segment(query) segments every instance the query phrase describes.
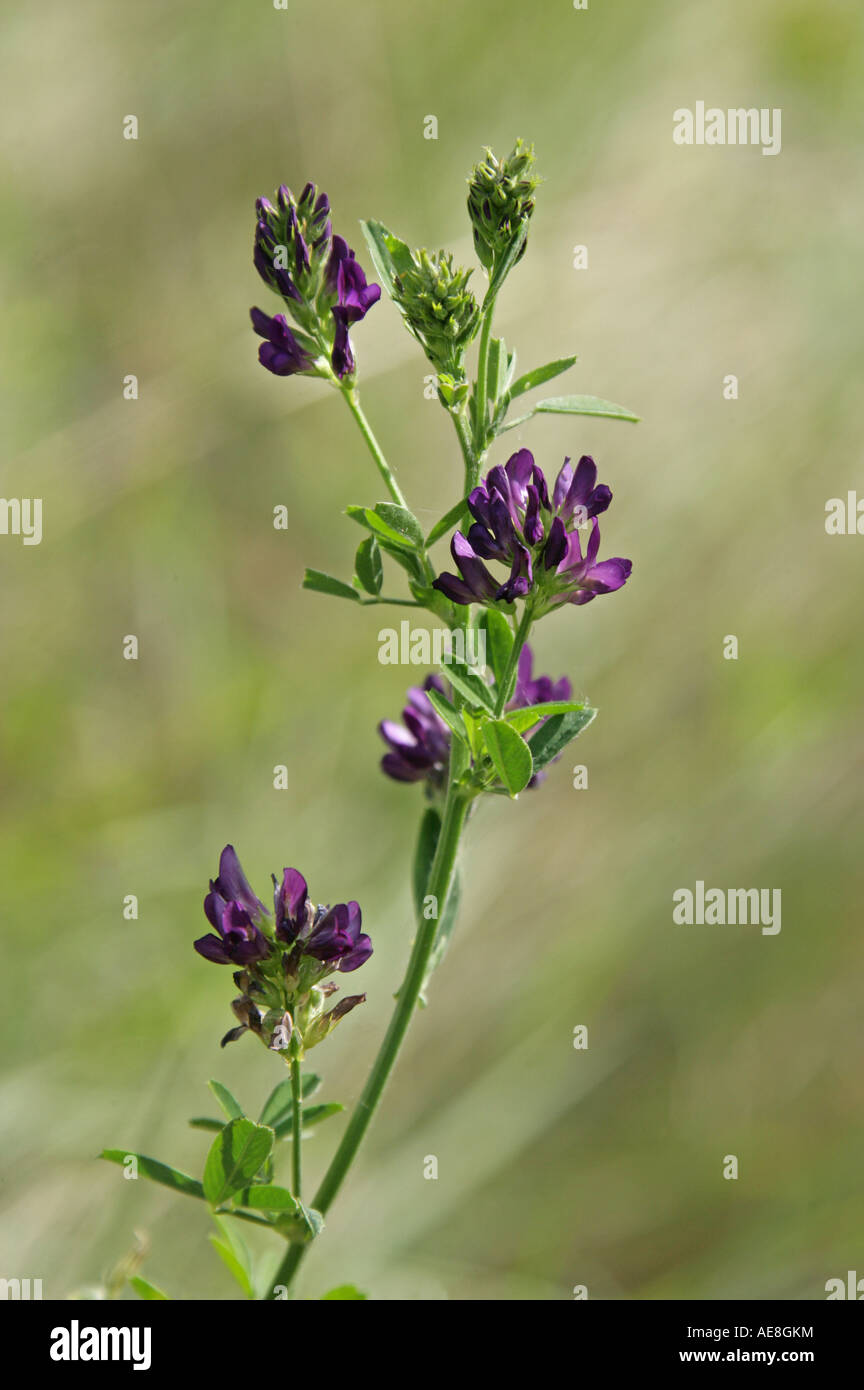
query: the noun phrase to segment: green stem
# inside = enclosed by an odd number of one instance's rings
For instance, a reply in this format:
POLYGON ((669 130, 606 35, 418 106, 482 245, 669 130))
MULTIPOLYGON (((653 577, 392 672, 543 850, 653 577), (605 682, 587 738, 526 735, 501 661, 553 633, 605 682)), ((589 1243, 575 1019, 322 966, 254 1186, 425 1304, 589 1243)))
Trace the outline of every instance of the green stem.
MULTIPOLYGON (((372 1069, 337 1150, 313 1200, 313 1207, 325 1214, 345 1179, 379 1102, 416 1008, 437 931, 437 918, 430 918, 419 925, 408 966, 387 1031, 372 1069)), ((451 780, 444 809, 441 829, 427 885, 427 896, 434 895, 443 910, 454 875, 460 839, 471 800, 451 780)), ((289 1286, 306 1250, 307 1245, 293 1244, 288 1250, 274 1279, 274 1286, 289 1286)))
POLYGON ((464 490, 466 494, 475 486, 474 471, 474 453, 469 431, 464 414, 460 411, 450 412, 460 445, 465 466, 465 485, 464 490))
MULTIPOLYGON (((392 498, 397 505, 408 510, 408 504, 385 457, 359 402, 356 387, 348 387, 340 386, 339 388, 353 415, 392 498)), ((435 576, 435 571, 426 553, 425 547, 419 546, 417 552, 427 583, 431 583, 435 576)))
POLYGON ((340 390, 354 417, 385 484, 394 502, 403 508, 407 508, 407 503, 390 468, 367 419, 360 405, 356 387, 340 387, 340 390))
POLYGON ((293 1057, 291 1063, 292 1113, 292 1192, 295 1199, 302 1200, 302 1089, 301 1066, 299 1057, 293 1057))
POLYGON ((417 608, 425 607, 426 606, 413 599, 395 598, 377 596, 373 597, 365 597, 362 601, 364 606, 386 605, 395 606, 405 606, 417 608))
POLYGON ((475 402, 476 408, 475 421, 474 454, 470 487, 475 486, 485 456, 486 428, 488 360, 495 303, 495 296, 487 294, 483 310, 483 317, 478 354, 478 365, 475 402))
POLYGON ((526 602, 523 608, 522 616, 514 638, 514 642, 510 655, 502 684, 497 696, 496 707, 496 716, 500 718, 509 697, 511 683, 518 664, 519 658, 530 631, 533 619, 533 612, 530 604, 526 602))

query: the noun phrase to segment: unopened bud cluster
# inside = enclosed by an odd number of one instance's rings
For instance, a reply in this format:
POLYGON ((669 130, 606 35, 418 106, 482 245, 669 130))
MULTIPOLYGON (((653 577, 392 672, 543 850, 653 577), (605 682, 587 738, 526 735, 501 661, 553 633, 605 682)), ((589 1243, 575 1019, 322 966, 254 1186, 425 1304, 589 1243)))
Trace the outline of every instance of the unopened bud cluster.
POLYGON ((409 328, 437 369, 459 380, 464 378, 463 362, 465 351, 477 332, 480 320, 479 306, 468 284, 471 271, 454 266, 452 253, 441 251, 434 254, 422 249, 411 254, 411 265, 394 276, 394 297, 409 328))
POLYGON ((484 159, 475 166, 469 179, 468 209, 472 224, 475 248, 480 261, 492 276, 512 255, 512 264, 516 263, 524 253, 527 241, 527 227, 534 209, 534 192, 540 180, 534 172, 535 158, 533 148, 519 139, 509 156, 500 161, 488 147, 484 159))

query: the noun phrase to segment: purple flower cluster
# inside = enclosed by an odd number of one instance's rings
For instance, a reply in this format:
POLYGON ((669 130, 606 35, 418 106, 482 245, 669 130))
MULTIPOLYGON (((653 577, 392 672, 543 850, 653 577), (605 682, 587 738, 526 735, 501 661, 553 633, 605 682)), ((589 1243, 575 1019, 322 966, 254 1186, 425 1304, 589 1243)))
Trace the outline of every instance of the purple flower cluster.
POLYGON ((631 560, 616 558, 597 562, 600 539, 598 516, 608 508, 613 496, 608 486, 596 483, 597 469, 593 459, 583 455, 574 471, 566 458, 550 496, 545 477, 526 448, 513 455, 504 466, 493 467, 467 500, 474 521, 466 536, 456 530, 451 543, 451 553, 459 574, 442 573, 432 585, 455 603, 506 604, 531 597, 535 618, 565 603, 581 605, 622 587, 632 571, 631 560), (483 561, 494 561, 509 566, 509 576, 500 583, 483 561), (577 528, 590 520, 591 532, 584 554, 577 528))
POLYGON ((275 204, 262 197, 256 201, 257 220, 253 259, 263 282, 281 296, 296 326, 291 329, 283 313, 271 317, 254 307, 251 312, 254 331, 265 340, 259 350, 259 362, 275 375, 326 374, 321 359, 328 356, 334 373, 341 380, 351 376, 356 366, 348 330, 380 299, 380 286, 368 283, 354 253, 343 238, 332 233, 329 199, 309 182, 297 200, 285 185, 280 185, 275 204))
MULTIPOLYGON (((446 696, 445 684, 439 676, 430 673, 421 687, 410 688, 402 716, 404 725, 386 719, 379 724, 379 733, 390 749, 381 759, 382 771, 395 780, 403 782, 427 781, 433 788, 441 788, 445 779, 450 749, 451 731, 435 710, 427 694, 431 688, 446 696)), ((549 702, 569 700, 572 694, 571 684, 567 677, 554 680, 548 676, 532 677, 533 656, 530 646, 526 643, 520 655, 514 692, 505 709, 512 710, 549 702)), ((545 775, 541 772, 534 776, 528 786, 535 786, 545 775)))
POLYGON ((204 901, 205 914, 214 931, 194 941, 195 950, 209 961, 246 967, 279 955, 279 942, 294 949, 299 955, 313 958, 329 971, 350 972, 363 964, 373 952, 370 938, 361 932, 362 917, 359 905, 354 901, 329 908, 313 906, 308 897, 306 879, 294 868, 285 868, 281 884, 274 879, 275 937, 270 936, 268 911, 249 885, 233 846, 227 845, 220 856, 219 873, 204 901))

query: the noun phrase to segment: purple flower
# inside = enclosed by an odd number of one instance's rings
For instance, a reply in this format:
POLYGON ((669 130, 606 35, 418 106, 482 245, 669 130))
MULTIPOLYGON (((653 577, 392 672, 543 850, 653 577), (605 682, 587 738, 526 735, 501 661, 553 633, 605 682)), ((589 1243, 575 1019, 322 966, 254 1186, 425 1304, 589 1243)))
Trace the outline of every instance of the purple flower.
POLYGON ((229 845, 221 852, 218 877, 210 882, 210 890, 204 901, 204 913, 218 935, 209 934, 196 940, 194 945, 199 954, 216 963, 245 965, 265 959, 270 953, 271 946, 257 924, 268 915, 267 910, 251 889, 233 846, 229 845))
POLYGON ((348 332, 349 326, 363 319, 370 308, 380 299, 381 289, 377 284, 367 284, 366 277, 353 252, 341 236, 334 236, 326 277, 328 292, 336 295, 336 301, 331 310, 334 321, 334 338, 331 360, 336 375, 341 379, 353 373, 356 365, 348 332))
POLYGON ((361 932, 362 917, 359 905, 353 901, 327 909, 318 909, 314 925, 303 943, 304 954, 313 956, 326 966, 347 973, 359 968, 372 954, 372 944, 369 936, 361 932))
MULTIPOLYGON (((441 787, 449 758, 451 735, 450 729, 436 712, 426 692, 433 688, 443 695, 447 694, 443 681, 437 675, 429 674, 421 688, 412 688, 408 693, 408 703, 403 713, 404 726, 388 720, 380 722, 379 732, 390 749, 381 759, 381 770, 395 780, 403 782, 426 781, 433 789, 441 787)), ((506 707, 508 711, 547 702, 570 700, 573 688, 566 676, 556 681, 548 676, 532 677, 533 656, 530 646, 526 643, 520 655, 514 692, 506 707)), ((541 772, 534 776, 528 786, 535 786, 545 775, 541 772)))
POLYGON ((278 376, 286 376, 314 371, 314 359, 303 350, 294 334, 288 326, 284 315, 278 314, 271 318, 254 306, 250 312, 254 332, 266 340, 259 348, 259 360, 266 369, 278 376))
POLYGON ((210 883, 211 892, 224 899, 238 902, 250 915, 256 921, 269 915, 263 903, 254 893, 245 875, 234 847, 229 844, 223 850, 220 856, 218 877, 210 883))
POLYGON ((205 902, 205 913, 219 935, 208 934, 194 941, 194 948, 207 959, 216 963, 246 965, 265 959, 270 953, 270 946, 260 930, 253 922, 248 912, 237 901, 225 902, 217 894, 209 893, 205 902))
POLYGON ((574 473, 566 457, 557 479, 553 491, 553 505, 561 519, 568 519, 575 514, 584 521, 598 515, 607 509, 612 499, 611 489, 605 484, 596 485, 597 467, 590 456, 582 456, 574 473))
POLYGON ((270 320, 258 310, 253 311, 254 330, 268 341, 259 351, 260 362, 276 375, 289 375, 304 371, 325 375, 327 371, 315 367, 316 358, 328 357, 339 380, 353 375, 356 364, 348 331, 380 298, 380 285, 367 283, 365 273, 344 238, 332 234, 329 199, 308 183, 297 200, 285 185, 280 186, 274 203, 263 197, 256 201, 257 220, 253 257, 256 268, 266 284, 283 298, 287 311, 303 332, 293 335, 282 315, 270 320))
MULTIPOLYGON (((556 681, 546 675, 533 678, 533 652, 527 643, 520 654, 517 670, 517 677, 514 693, 506 708, 509 710, 518 709, 555 701, 569 701, 572 696, 572 685, 567 677, 563 676, 556 681)), ((545 769, 533 773, 527 788, 532 789, 544 781, 547 775, 545 769)), ((532 729, 537 727, 546 720, 540 719, 532 729)), ((559 754, 550 764, 558 761, 559 754)), ((531 729, 525 731, 526 738, 531 729)))
POLYGON ((504 467, 494 466, 467 500, 474 521, 465 537, 459 530, 454 533, 450 550, 459 574, 443 573, 432 585, 458 604, 510 603, 531 596, 536 617, 564 603, 584 604, 598 595, 621 588, 631 573, 631 561, 619 558, 596 563, 600 539, 597 516, 608 508, 613 494, 607 486, 596 484, 597 468, 589 456, 582 456, 574 472, 566 458, 550 496, 544 475, 526 448, 513 455, 504 467), (492 561, 509 566, 509 574, 502 582, 494 577, 483 561, 492 561), (577 528, 590 520, 592 532, 583 556, 577 528))
POLYGON ((403 712, 404 726, 387 719, 379 723, 379 732, 391 750, 381 759, 382 770, 393 779, 404 782, 429 781, 434 785, 441 785, 449 757, 450 730, 436 712, 426 692, 432 688, 445 695, 444 683, 437 675, 430 674, 421 687, 410 688, 407 697, 408 702, 403 712))
POLYGON ((370 308, 379 301, 381 293, 380 285, 367 283, 365 273, 355 258, 355 254, 342 237, 337 235, 332 238, 332 247, 326 275, 326 283, 328 291, 336 294, 336 305, 333 310, 334 315, 343 318, 348 326, 363 319, 370 308))
POLYGON ((372 954, 372 944, 369 936, 361 933, 362 916, 360 906, 354 901, 331 908, 315 907, 309 899, 306 881, 297 869, 285 868, 281 883, 275 883, 274 899, 277 939, 297 948, 300 956, 311 956, 330 968, 346 972, 356 969, 372 954))
POLYGON ((516 683, 513 695, 506 709, 520 709, 535 705, 557 701, 570 701, 572 694, 571 681, 565 675, 556 680, 544 675, 534 678, 532 674, 533 666, 533 654, 530 645, 526 644, 522 649, 518 662, 516 683))
POLYGON ((313 910, 308 898, 308 892, 306 880, 298 870, 285 867, 281 883, 274 882, 275 935, 278 939, 292 945, 302 929, 311 925, 313 910))
POLYGON ((259 221, 253 255, 253 261, 258 272, 264 282, 287 300, 291 299, 302 304, 302 297, 287 270, 276 264, 276 244, 270 239, 265 223, 259 221))
POLYGON ((574 530, 568 537, 565 555, 558 567, 558 573, 564 575, 573 589, 565 601, 578 605, 585 604, 598 595, 615 591, 624 585, 632 570, 632 562, 626 559, 614 558, 599 563, 595 561, 600 542, 599 524, 595 516, 591 521, 592 530, 588 542, 584 558, 578 533, 574 530))

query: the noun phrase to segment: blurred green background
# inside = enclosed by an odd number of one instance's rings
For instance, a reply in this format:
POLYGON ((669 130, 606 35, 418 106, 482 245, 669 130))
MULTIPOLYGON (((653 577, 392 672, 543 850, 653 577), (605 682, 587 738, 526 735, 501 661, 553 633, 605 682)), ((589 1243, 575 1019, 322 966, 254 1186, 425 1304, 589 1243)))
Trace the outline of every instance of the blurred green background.
MULTIPOLYGON (((414 1028, 363 1153, 303 1271, 306 1298, 351 1279, 379 1299, 565 1299, 582 1283, 593 1298, 813 1298, 864 1260, 861 869, 862 540, 824 534, 825 500, 861 487, 860 398, 864 337, 860 312, 862 10, 856 0, 552 3, 301 5, 55 3, 7 10, 2 27, 2 494, 44 498, 42 546, 1 537, 3 969, 0 1208, 2 1275, 43 1278, 46 1298, 95 1284, 143 1228, 154 1246, 143 1272, 176 1297, 234 1298, 237 1289, 208 1246, 205 1210, 94 1161, 103 1144, 137 1148, 197 1173, 209 1141, 185 1120, 213 1110, 205 1080, 217 1075, 255 1111, 280 1071, 249 1038, 220 1054, 231 981, 190 948, 204 927, 200 901, 223 844, 233 840, 259 892, 284 864, 300 865, 320 900, 360 899, 377 951, 363 973, 368 1000, 310 1060, 327 1081, 320 1098, 353 1102, 375 1053, 412 938, 406 868, 423 798, 380 776, 377 719, 398 714, 415 670, 378 665, 376 632, 399 610, 361 610, 299 590, 305 564, 347 576, 359 534, 341 508, 380 499, 381 487, 343 403, 318 383, 275 379, 258 368, 248 306, 276 307, 251 267, 254 196, 317 179, 368 269, 356 219, 377 216, 412 244, 447 245, 472 264, 463 179, 487 142, 504 154, 519 134, 535 143, 543 176, 528 253, 502 295, 497 324, 527 367, 573 350, 581 361, 560 388, 606 396, 642 413, 641 425, 545 417, 498 444, 529 444, 548 473, 568 454, 593 453, 617 497, 604 527, 604 553, 632 556, 635 577, 618 596, 547 619, 535 641, 540 669, 570 675, 601 715, 540 791, 483 807, 470 829, 467 896, 457 938, 414 1028), (783 108, 783 153, 673 145, 672 111, 696 104, 783 108), (672 892, 695 883, 782 888, 783 929, 672 926, 672 892), (589 790, 572 789, 572 763, 589 766, 589 790), (126 633, 139 635, 140 660, 121 659, 126 633), (739 1181, 722 1179, 724 1154, 739 1156, 739 1181), (140 119, 138 142, 121 138, 125 114, 140 119), (126 374, 139 376, 140 400, 121 398, 126 374), (290 530, 272 529, 275 505, 289 507, 290 530), (122 918, 127 893, 139 895, 139 921, 122 918), (726 374, 740 377, 740 399, 723 400, 726 374), (572 1049, 575 1025, 588 1025, 589 1050, 572 1049), (726 634, 739 637, 739 661, 722 658, 726 634), (290 790, 271 786, 278 763, 290 768, 290 790), (438 141, 422 138, 427 114, 439 119, 438 141), (427 1154, 439 1160, 438 1182, 422 1177, 427 1154)), ((462 469, 446 417, 422 392, 427 364, 385 302, 355 331, 364 403, 417 514, 431 524, 456 498, 462 469)), ((307 1146, 309 1173, 322 1171, 343 1122, 334 1119, 307 1146)))

